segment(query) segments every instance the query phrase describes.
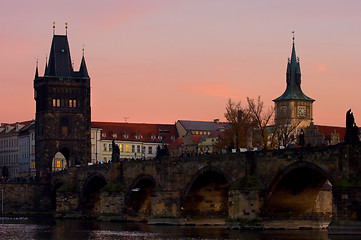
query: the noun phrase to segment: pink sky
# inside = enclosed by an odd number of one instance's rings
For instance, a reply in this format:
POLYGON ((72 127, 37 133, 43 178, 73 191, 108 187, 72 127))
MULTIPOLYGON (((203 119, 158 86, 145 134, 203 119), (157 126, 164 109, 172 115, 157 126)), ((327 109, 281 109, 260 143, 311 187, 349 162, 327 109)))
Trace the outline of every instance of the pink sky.
POLYGON ((272 99, 279 97, 284 92, 286 85, 285 75, 287 60, 291 55, 292 37, 291 31, 295 31, 297 55, 300 59, 302 76, 302 89, 306 95, 316 100, 314 104, 314 120, 315 124, 345 126, 345 112, 352 107, 357 124, 361 127, 361 0, 340 1, 324 0, 287 1, 251 0, 159 0, 51 1, 47 0, 29 1, 14 0, 2 3, 0 11, 1 30, 0 87, 0 122, 14 122, 35 119, 35 102, 33 98, 33 81, 37 57, 39 61, 39 73, 43 76, 46 54, 49 54, 52 37, 52 22, 56 21, 56 34, 65 34, 64 23, 69 22, 68 38, 75 67, 78 71, 84 43, 86 62, 91 79, 92 121, 101 121, 132 122, 159 123, 173 123, 179 119, 202 120, 224 119, 225 106, 229 97, 236 101, 246 102, 246 97, 256 98, 260 95, 266 106, 273 106, 272 99))

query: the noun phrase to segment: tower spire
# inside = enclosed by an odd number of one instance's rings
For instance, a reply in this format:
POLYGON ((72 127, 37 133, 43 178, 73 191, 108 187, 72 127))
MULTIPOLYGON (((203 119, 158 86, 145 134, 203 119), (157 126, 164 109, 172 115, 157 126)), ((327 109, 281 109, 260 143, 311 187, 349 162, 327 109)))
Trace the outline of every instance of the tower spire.
POLYGON ((55 20, 53 23, 53 37, 55 34, 55 20))
POLYGON ((298 57, 296 56, 295 45, 295 40, 294 31, 292 31, 293 36, 292 39, 292 47, 291 58, 289 59, 287 64, 286 79, 287 86, 285 92, 279 97, 273 100, 274 101, 287 100, 293 99, 291 100, 298 100, 315 101, 311 98, 310 98, 303 93, 301 89, 301 76, 300 63, 298 57))
POLYGON ((68 23, 66 21, 65 24, 66 36, 67 36, 68 23))
POLYGON ((39 77, 38 72, 38 58, 36 62, 36 66, 35 79, 37 79, 39 77))

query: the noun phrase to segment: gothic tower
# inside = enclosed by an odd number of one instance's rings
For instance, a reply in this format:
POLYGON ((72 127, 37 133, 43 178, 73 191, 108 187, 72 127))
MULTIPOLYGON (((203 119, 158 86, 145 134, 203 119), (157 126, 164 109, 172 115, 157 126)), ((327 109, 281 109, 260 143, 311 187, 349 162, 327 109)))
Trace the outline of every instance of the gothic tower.
POLYGON ((90 79, 85 62, 84 51, 79 70, 74 72, 71 59, 67 35, 55 35, 54 33, 48 63, 46 64, 44 76, 39 76, 37 65, 34 82, 34 97, 36 101, 36 143, 35 147, 36 165, 37 177, 49 177, 52 170, 52 160, 56 153, 61 152, 65 158, 67 166, 84 165, 90 160, 91 154, 91 144, 90 140, 91 124, 90 91, 90 79))
POLYGON ((302 92, 301 87, 301 73, 299 59, 296 55, 294 37, 293 38, 293 43, 291 57, 288 61, 287 68, 286 76, 286 80, 287 86, 285 92, 279 97, 273 100, 275 103, 275 124, 277 125, 292 124, 296 123, 300 127, 304 127, 310 125, 313 119, 313 107, 312 105, 315 100, 307 96, 302 92))

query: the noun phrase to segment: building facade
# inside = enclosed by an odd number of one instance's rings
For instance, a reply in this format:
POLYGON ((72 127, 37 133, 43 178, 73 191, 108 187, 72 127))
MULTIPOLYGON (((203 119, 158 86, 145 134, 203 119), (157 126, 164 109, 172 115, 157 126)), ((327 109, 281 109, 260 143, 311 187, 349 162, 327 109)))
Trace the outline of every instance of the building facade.
POLYGON ((11 124, 2 123, 0 127, 0 157, 1 177, 6 178, 14 178, 18 177, 20 172, 25 168, 22 164, 23 159, 27 158, 30 162, 30 154, 31 142, 28 138, 25 141, 23 137, 20 141, 19 138, 19 133, 23 128, 27 128, 31 125, 32 121, 25 122, 19 122, 11 124), (20 170, 20 165, 22 167, 20 170))

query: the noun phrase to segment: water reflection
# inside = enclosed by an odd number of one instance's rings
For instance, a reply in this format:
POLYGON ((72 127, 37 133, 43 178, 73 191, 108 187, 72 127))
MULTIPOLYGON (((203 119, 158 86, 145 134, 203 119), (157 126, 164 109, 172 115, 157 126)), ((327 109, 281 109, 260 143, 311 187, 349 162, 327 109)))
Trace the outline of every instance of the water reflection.
POLYGON ((187 239, 191 240, 195 239, 199 240, 218 239, 230 240, 234 239, 247 240, 299 240, 303 239, 312 240, 334 240, 347 239, 351 240, 360 239, 359 236, 328 236, 327 230, 321 230, 317 231, 313 230, 286 230, 243 231, 235 230, 229 230, 222 227, 194 227, 189 226, 185 227, 165 226, 151 226, 141 223, 124 223, 104 222, 85 220, 58 220, 43 218, 35 219, 9 219, 1 219, 0 232, 0 239, 6 240, 21 239, 47 239, 54 240, 105 239, 149 240, 156 239, 164 240, 169 239, 176 240, 187 239))

